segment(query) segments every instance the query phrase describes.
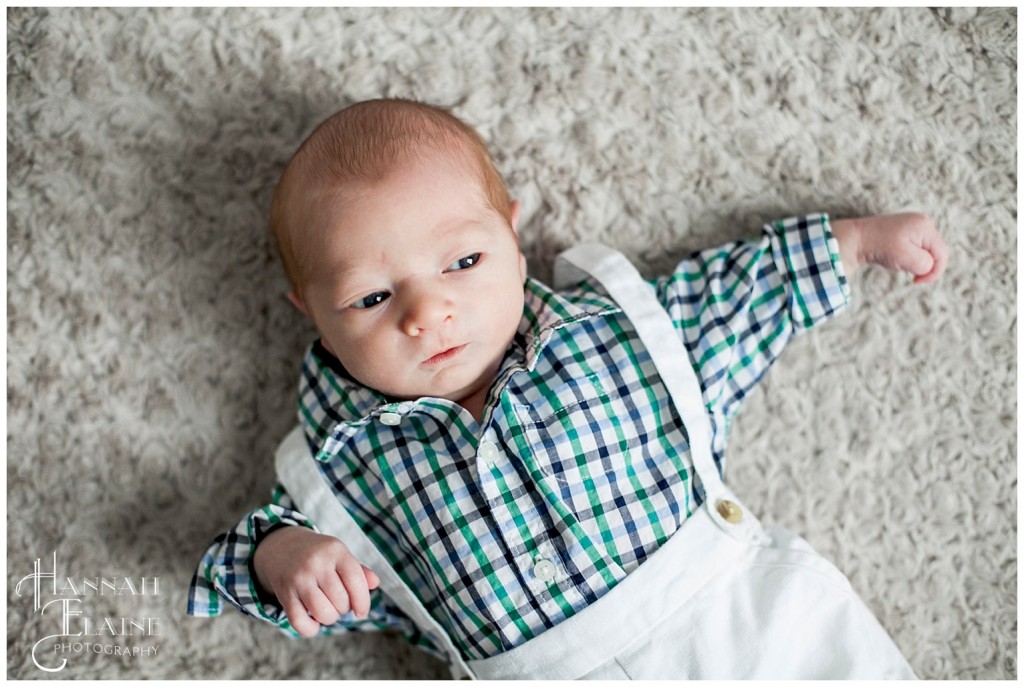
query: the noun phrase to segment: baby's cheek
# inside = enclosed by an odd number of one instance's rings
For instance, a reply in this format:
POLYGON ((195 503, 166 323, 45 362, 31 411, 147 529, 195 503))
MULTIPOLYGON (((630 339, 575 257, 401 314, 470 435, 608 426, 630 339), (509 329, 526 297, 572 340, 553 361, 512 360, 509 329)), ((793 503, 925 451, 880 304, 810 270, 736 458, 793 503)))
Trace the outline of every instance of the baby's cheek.
POLYGON ((375 374, 375 370, 379 367, 376 361, 377 356, 374 352, 381 349, 370 336, 355 337, 351 336, 335 336, 333 340, 335 347, 335 355, 347 372, 358 380, 363 383, 362 377, 375 374))
POLYGON ((389 394, 402 393, 401 384, 402 378, 398 368, 392 361, 381 356, 367 353, 363 355, 359 355, 350 365, 346 365, 346 369, 351 377, 364 386, 389 394))
POLYGON ((506 288, 499 298, 497 302, 493 303, 490 310, 493 319, 492 326, 507 345, 515 334, 523 315, 524 295, 521 285, 517 288, 506 288))
POLYGON ((419 388, 416 376, 420 361, 424 356, 420 342, 403 334, 381 337, 366 347, 367 353, 363 362, 365 367, 379 382, 374 388, 396 395, 418 395, 425 392, 419 388))

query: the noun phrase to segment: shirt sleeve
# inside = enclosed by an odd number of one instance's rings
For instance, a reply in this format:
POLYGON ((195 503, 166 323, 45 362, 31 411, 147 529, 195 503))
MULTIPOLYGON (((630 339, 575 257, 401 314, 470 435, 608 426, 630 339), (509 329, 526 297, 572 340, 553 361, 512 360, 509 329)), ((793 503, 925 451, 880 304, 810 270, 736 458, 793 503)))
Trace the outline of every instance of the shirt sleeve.
MULTIPOLYGON (((253 554, 259 542, 273 530, 283 526, 302 526, 317 531, 313 523, 299 512, 282 485, 277 484, 273 491, 271 504, 252 511, 232 529, 216 537, 203 556, 190 584, 187 612, 191 616, 212 617, 221 615, 226 602, 245 614, 274 625, 291 637, 299 637, 275 599, 259 593, 251 566, 253 554)), ((321 626, 319 635, 331 635, 354 631, 396 630, 414 644, 436 654, 438 650, 391 601, 378 589, 371 592, 371 608, 367 618, 356 618, 351 610, 331 626, 321 626)))
POLYGON ((671 275, 653 281, 657 294, 681 335, 700 378, 704 398, 710 409, 729 419, 735 415, 743 401, 794 335, 831 318, 849 303, 849 288, 839 257, 838 246, 827 215, 817 214, 778 221, 764 226, 759 239, 733 243, 696 253, 681 262, 671 275))

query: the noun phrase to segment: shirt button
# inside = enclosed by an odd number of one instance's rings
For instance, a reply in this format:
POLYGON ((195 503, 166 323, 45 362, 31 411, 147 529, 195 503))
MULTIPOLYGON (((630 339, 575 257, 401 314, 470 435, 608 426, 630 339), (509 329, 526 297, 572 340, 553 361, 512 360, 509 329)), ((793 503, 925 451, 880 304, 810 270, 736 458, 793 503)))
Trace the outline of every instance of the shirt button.
POLYGON ((723 499, 716 504, 716 509, 723 519, 730 523, 736 524, 742 520, 743 514, 738 505, 729 500, 723 499))
POLYGON ((478 453, 479 457, 483 460, 487 467, 491 468, 495 466, 499 453, 497 446, 493 443, 488 441, 484 441, 479 444, 478 453))
POLYGON ((395 413, 389 412, 385 412, 380 415, 379 419, 382 424, 390 426, 397 426, 401 421, 401 416, 395 413))
POLYGON ((550 560, 541 558, 536 561, 533 570, 535 577, 543 582, 548 583, 555 579, 557 571, 555 565, 550 560))

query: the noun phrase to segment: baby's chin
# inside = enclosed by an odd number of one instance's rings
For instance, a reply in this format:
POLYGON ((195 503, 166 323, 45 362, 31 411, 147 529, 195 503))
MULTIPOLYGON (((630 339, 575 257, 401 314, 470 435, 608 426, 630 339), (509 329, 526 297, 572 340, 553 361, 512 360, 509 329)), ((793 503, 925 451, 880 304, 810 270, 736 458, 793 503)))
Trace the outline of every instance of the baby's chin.
MULTIPOLYGON (((447 375, 449 379, 442 379, 436 384, 430 385, 428 389, 416 397, 430 396, 443 399, 458 403, 464 399, 479 392, 481 387, 489 387, 490 379, 484 379, 482 374, 468 374, 464 377, 453 375, 447 375)), ((446 375, 437 375, 442 378, 446 375)))
POLYGON ((391 393, 384 393, 389 399, 409 401, 426 397, 443 399, 458 403, 481 393, 486 393, 494 379, 497 370, 492 370, 490 366, 479 370, 474 366, 454 365, 428 373, 391 393))

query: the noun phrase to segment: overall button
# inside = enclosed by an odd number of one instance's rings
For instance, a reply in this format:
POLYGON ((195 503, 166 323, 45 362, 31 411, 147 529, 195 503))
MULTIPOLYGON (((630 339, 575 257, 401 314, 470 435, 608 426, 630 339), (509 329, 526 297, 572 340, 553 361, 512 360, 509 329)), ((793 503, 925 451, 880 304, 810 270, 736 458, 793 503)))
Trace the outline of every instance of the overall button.
POLYGON ((535 576, 544 583, 549 583, 555 579, 557 572, 555 565, 550 560, 541 558, 536 561, 533 570, 535 576))
POLYGON ((489 468, 493 468, 495 466, 499 453, 498 447, 493 443, 488 441, 484 441, 479 444, 478 453, 479 456, 489 468))
POLYGON ((401 420, 401 416, 395 413, 389 412, 385 412, 380 415, 379 419, 382 424, 390 426, 396 426, 400 424, 401 420))
POLYGON ((722 499, 716 505, 716 509, 723 519, 730 523, 736 524, 742 520, 743 514, 738 505, 728 499, 722 499))

